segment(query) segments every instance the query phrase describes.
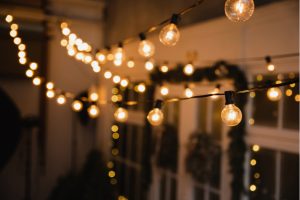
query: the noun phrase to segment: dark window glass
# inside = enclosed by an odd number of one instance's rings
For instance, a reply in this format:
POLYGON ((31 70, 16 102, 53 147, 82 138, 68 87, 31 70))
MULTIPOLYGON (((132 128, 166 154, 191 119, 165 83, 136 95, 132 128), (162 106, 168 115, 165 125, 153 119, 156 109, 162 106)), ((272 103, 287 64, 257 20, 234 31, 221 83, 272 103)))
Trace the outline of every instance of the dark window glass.
POLYGON ((256 200, 265 199, 272 200, 274 199, 275 191, 275 170, 276 164, 275 159, 275 151, 264 149, 262 149, 258 152, 252 153, 251 159, 255 159, 256 161, 256 165, 250 167, 250 184, 254 184, 257 188, 255 192, 250 192, 250 199, 256 200))
POLYGON ((206 98, 201 98, 203 99, 199 99, 198 109, 199 109, 198 113, 199 113, 198 117, 199 123, 199 128, 198 126, 199 131, 204 132, 206 131, 206 120, 207 120, 206 118, 207 114, 206 116, 207 110, 207 102, 206 98))
POLYGON ((281 189, 280 194, 280 199, 283 200, 294 200, 299 199, 299 154, 282 153, 281 168, 281 181, 280 185, 281 189))
POLYGON ((284 102, 283 121, 283 127, 286 128, 290 129, 294 129, 298 130, 299 128, 299 102, 296 102, 295 99, 295 95, 299 94, 299 85, 297 84, 296 86, 292 88, 293 87, 288 86, 284 88, 284 93, 288 93, 288 92, 292 91, 292 95, 290 96, 285 95, 287 94, 283 94, 284 98, 284 102))
POLYGON ((220 141, 222 137, 222 123, 220 115, 221 110, 222 112, 223 106, 223 99, 221 98, 217 98, 219 99, 212 100, 213 104, 213 109, 212 120, 213 124, 212 129, 212 135, 216 140, 220 141))
POLYGON ((204 200, 204 192, 203 188, 199 187, 195 187, 194 190, 194 200, 204 200))

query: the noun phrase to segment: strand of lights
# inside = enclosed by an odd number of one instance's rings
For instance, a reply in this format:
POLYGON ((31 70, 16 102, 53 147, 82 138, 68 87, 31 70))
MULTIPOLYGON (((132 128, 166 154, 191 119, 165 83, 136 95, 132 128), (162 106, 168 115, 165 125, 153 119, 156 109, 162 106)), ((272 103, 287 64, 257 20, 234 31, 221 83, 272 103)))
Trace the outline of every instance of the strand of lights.
MULTIPOLYGON (((90 94, 90 99, 85 98, 83 97, 79 99, 74 99, 75 95, 69 92, 65 92, 59 88, 55 88, 54 82, 46 82, 45 78, 38 75, 37 71, 39 67, 37 62, 28 62, 26 50, 26 46, 23 42, 21 37, 18 35, 19 25, 13 22, 14 18, 12 15, 6 15, 5 20, 10 26, 10 31, 9 33, 13 40, 13 43, 18 46, 19 53, 18 51, 19 62, 22 66, 28 64, 28 69, 24 72, 27 77, 32 79, 32 83, 36 86, 41 86, 43 83, 47 90, 45 95, 50 99, 52 99, 57 95, 56 101, 59 105, 63 105, 67 102, 67 98, 73 99, 72 106, 72 111, 78 112, 82 110, 83 106, 82 102, 92 102, 92 105, 88 109, 89 116, 93 118, 97 117, 100 111, 96 103, 98 99, 98 94, 94 92, 90 94)), ((70 29, 66 28, 63 32, 65 34, 70 34, 70 29)), ((61 41, 62 45, 67 45, 68 43, 66 40, 61 41)), ((73 34, 68 37, 72 39, 76 38, 76 35, 73 34)), ((96 68, 95 63, 92 62, 93 67, 96 68)), ((76 43, 79 43, 81 41, 75 40, 76 43)), ((63 23, 62 26, 66 26, 63 23)))
MULTIPOLYGON (((254 183, 253 181, 249 186, 249 190, 252 192, 255 192, 257 189, 257 183, 259 183, 260 175, 260 173, 256 171, 255 171, 253 175, 254 179, 254 183)), ((254 155, 258 152, 259 152, 260 148, 260 146, 256 144, 254 144, 251 149, 252 151, 253 156, 251 160, 250 161, 250 166, 254 168, 257 164, 257 160, 256 160, 254 155)))
POLYGON ((224 7, 225 13, 228 19, 234 22, 242 22, 246 21, 250 19, 254 12, 255 7, 254 2, 253 0, 227 0, 225 3, 225 9, 224 7))

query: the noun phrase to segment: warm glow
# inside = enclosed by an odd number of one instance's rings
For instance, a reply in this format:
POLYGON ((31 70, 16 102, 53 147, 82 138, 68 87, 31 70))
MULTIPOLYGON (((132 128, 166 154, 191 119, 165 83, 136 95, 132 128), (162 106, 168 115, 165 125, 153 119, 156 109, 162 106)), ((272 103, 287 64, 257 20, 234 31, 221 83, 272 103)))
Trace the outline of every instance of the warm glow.
POLYGON ((78 52, 77 54, 76 52, 75 58, 76 60, 81 61, 84 59, 84 54, 82 52, 78 52))
POLYGON ((280 100, 282 96, 282 92, 281 92, 280 88, 276 87, 274 87, 267 90, 267 98, 268 96, 269 100, 274 101, 278 101, 280 100))
POLYGON ((10 30, 18 30, 18 25, 14 23, 15 24, 11 24, 10 28, 12 29, 10 30))
POLYGON ((24 58, 19 58, 19 63, 23 65, 25 65, 27 63, 27 59, 23 57, 24 58))
POLYGON ((295 100, 296 102, 300 102, 300 95, 298 94, 296 95, 295 96, 295 100))
POLYGON ((253 0, 227 0, 225 4, 225 13, 228 19, 229 19, 234 22, 242 22, 246 21, 251 18, 251 17, 253 14, 255 6, 253 0))
POLYGON ((102 52, 100 51, 96 53, 96 57, 98 61, 102 64, 104 64, 106 60, 106 55, 102 52))
POLYGON ((259 73, 256 77, 257 82, 258 81, 262 81, 263 80, 263 76, 260 74, 259 73))
POLYGON ((178 41, 179 41, 180 35, 179 31, 177 27, 174 23, 171 23, 162 28, 159 35, 159 39, 161 43, 167 46, 175 46, 178 41))
POLYGON ((52 90, 47 90, 46 95, 47 97, 51 99, 54 98, 55 94, 56 93, 52 90))
POLYGON ((249 95, 251 98, 255 98, 256 94, 255 92, 250 92, 249 95))
POLYGON ((121 79, 122 78, 118 75, 115 75, 113 78, 113 82, 116 84, 120 83, 121 79))
POLYGON ((113 57, 114 57, 114 63, 116 66, 120 66, 125 59, 125 56, 123 48, 119 47, 116 49, 115 49, 113 57))
POLYGON ((250 164, 251 166, 255 166, 257 162, 255 159, 251 159, 250 164))
POLYGON ((256 144, 252 146, 252 150, 255 152, 258 152, 260 150, 260 146, 256 144))
POLYGON ((66 100, 66 97, 62 94, 58 96, 56 100, 59 105, 61 105, 65 104, 66 100))
POLYGON ((28 69, 28 71, 27 69, 25 73, 26 75, 26 76, 30 78, 33 77, 34 73, 32 70, 28 69))
POLYGON ((160 89, 160 91, 161 95, 166 96, 169 94, 169 90, 168 87, 164 86, 163 85, 160 89))
POLYGON ((90 64, 91 63, 93 59, 91 55, 90 54, 86 54, 85 56, 84 54, 84 60, 83 60, 85 64, 90 64))
POLYGON ((136 91, 140 93, 144 93, 146 91, 146 87, 144 83, 141 83, 136 86, 136 91))
POLYGON ((76 100, 72 102, 72 107, 73 111, 78 112, 82 110, 83 105, 81 101, 77 100, 76 100))
POLYGON ((273 72, 275 70, 275 66, 273 64, 269 63, 267 66, 268 71, 273 72))
POLYGON ((115 132, 112 134, 112 138, 116 140, 119 139, 120 136, 119 133, 115 132))
POLYGON ((108 176, 111 178, 115 177, 116 173, 115 175, 115 171, 112 171, 112 170, 108 172, 108 176))
POLYGON ((122 65, 122 60, 115 59, 114 62, 113 60, 114 65, 118 67, 122 65))
POLYGON ((288 96, 292 96, 293 92, 291 89, 287 89, 285 93, 287 97, 288 96))
POLYGON ((127 63, 128 68, 133 68, 135 66, 135 62, 133 60, 129 60, 127 63))
POLYGON ((89 99, 90 101, 94 101, 94 102, 98 100, 99 97, 97 93, 95 92, 91 92, 93 93, 89 94, 89 99))
POLYGON ((163 121, 164 116, 162 112, 159 108, 153 108, 155 109, 151 110, 147 116, 147 118, 150 124, 154 126, 158 126, 161 125, 161 124, 163 121))
POLYGON ((25 51, 26 47, 26 45, 24 44, 20 44, 19 43, 18 48, 20 51, 25 51))
POLYGON ((241 122, 242 118, 242 113, 240 109, 236 106, 233 104, 228 104, 227 106, 226 104, 221 113, 221 117, 224 123, 228 126, 235 126, 239 124, 241 122))
POLYGON ((104 74, 104 78, 106 79, 110 79, 112 77, 112 73, 109 71, 105 71, 104 74))
POLYGON ((26 52, 24 51, 20 51, 19 50, 18 55, 20 58, 25 58, 26 56, 26 52))
POLYGON ((124 78, 123 78, 120 83, 121 86, 123 87, 127 87, 129 83, 128 79, 124 78))
POLYGON ((96 118, 99 114, 100 110, 99 109, 96 105, 91 105, 88 109, 88 113, 91 118, 96 118))
POLYGON ((9 33, 12 38, 16 37, 18 34, 19 33, 15 30, 11 30, 10 33, 9 33))
POLYGON ((254 192, 255 190, 256 192, 256 188, 257 189, 255 185, 251 184, 253 185, 249 185, 251 186, 249 187, 250 191, 254 192))
POLYGON ((194 72, 194 66, 192 64, 189 64, 185 65, 185 67, 183 69, 184 74, 189 76, 190 74, 191 76, 194 72))
POLYGON ((186 87, 184 91, 184 93, 187 98, 191 98, 193 96, 193 92, 192 89, 191 89, 188 87, 186 87))
POLYGON ((116 132, 120 129, 119 128, 117 125, 112 125, 111 130, 111 131, 116 132))
POLYGON ((253 118, 250 118, 248 121, 248 122, 250 125, 254 125, 255 121, 253 118))
POLYGON ((126 122, 128 118, 128 111, 124 108, 121 107, 117 108, 114 114, 114 117, 116 121, 121 122, 126 122))
POLYGON ((149 57, 153 56, 155 51, 155 48, 153 43, 147 40, 142 40, 139 45, 138 51, 141 56, 149 58, 147 57, 149 57))
POLYGON ((35 86, 39 86, 41 83, 41 78, 39 77, 35 77, 32 81, 35 86))
MULTIPOLYGON (((213 89, 210 93, 211 94, 218 94, 220 91, 219 87, 217 87, 213 89)), ((221 96, 217 95, 214 95, 210 97, 212 100, 216 100, 221 96)))
POLYGON ((49 82, 46 84, 46 88, 49 90, 53 89, 54 87, 54 83, 53 82, 49 82))
POLYGON ((69 40, 72 42, 75 42, 76 38, 77 40, 77 35, 73 33, 72 32, 69 36, 69 40))
POLYGON ((69 49, 68 52, 69 57, 70 56, 74 56, 76 54, 76 50, 74 49, 69 49))
POLYGON ((66 39, 62 39, 60 43, 62 45, 60 46, 66 47, 68 45, 68 41, 66 39))
POLYGON ((66 27, 62 29, 62 33, 63 35, 68 36, 70 33, 71 32, 69 28, 67 27, 66 27))
POLYGON ((20 37, 15 37, 13 41, 15 45, 17 45, 21 44, 22 41, 20 37))
POLYGON ((13 20, 13 16, 11 15, 6 15, 5 20, 7 23, 11 23, 13 20))
POLYGON ((149 60, 145 62, 145 69, 148 71, 152 71, 154 69, 154 65, 152 61, 149 60))
POLYGON ((38 66, 38 64, 34 62, 32 62, 29 64, 29 68, 32 70, 37 70, 38 66))
POLYGON ((161 66, 160 69, 161 72, 166 73, 170 70, 169 69, 167 65, 168 64, 165 64, 161 66))

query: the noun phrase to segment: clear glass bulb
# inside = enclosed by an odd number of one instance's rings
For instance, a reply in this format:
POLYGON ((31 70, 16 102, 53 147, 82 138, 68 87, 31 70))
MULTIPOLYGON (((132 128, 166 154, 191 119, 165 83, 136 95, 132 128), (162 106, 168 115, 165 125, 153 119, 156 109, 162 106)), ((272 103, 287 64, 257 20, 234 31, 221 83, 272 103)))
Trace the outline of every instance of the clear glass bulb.
POLYGON ((104 78, 106 79, 110 79, 112 77, 112 73, 111 72, 107 70, 107 71, 104 72, 104 78))
POLYGON ((177 42, 178 42, 180 37, 180 33, 177 27, 174 23, 171 23, 162 28, 161 32, 160 30, 159 38, 160 42, 166 46, 175 46, 177 42))
POLYGON ((151 110, 147 116, 147 119, 151 125, 156 126, 162 125, 160 124, 163 122, 164 116, 162 112, 159 108, 153 108, 155 109, 151 110))
POLYGON ((121 79, 121 77, 117 75, 116 74, 113 78, 113 82, 116 84, 120 83, 121 79))
POLYGON ((29 78, 33 77, 34 73, 35 72, 30 69, 27 69, 25 73, 28 78, 29 78))
POLYGON ((183 69, 184 74, 188 75, 192 75, 194 72, 194 66, 192 64, 189 64, 185 65, 185 67, 183 69))
POLYGON ((133 60, 129 60, 127 63, 128 68, 133 68, 135 66, 135 62, 133 60))
POLYGON ((32 81, 35 86, 39 86, 41 83, 41 78, 39 77, 35 77, 32 81))
POLYGON ((114 116, 115 120, 119 122, 126 122, 128 118, 128 111, 124 108, 120 107, 115 111, 114 116))
POLYGON ((136 91, 140 93, 144 93, 146 91, 146 87, 144 83, 141 83, 136 86, 136 91))
POLYGON ((66 97, 65 96, 61 94, 61 95, 58 96, 56 100, 59 105, 61 105, 65 104, 66 100, 66 97))
POLYGON ((91 105, 88 109, 88 113, 91 118, 95 118, 99 115, 100 111, 98 107, 95 105, 91 105))
POLYGON ((116 66, 120 66, 125 59, 125 54, 123 48, 119 47, 116 49, 115 49, 113 57, 114 59, 114 63, 116 66))
POLYGON ((29 65, 29 68, 32 70, 37 70, 38 66, 39 65, 35 62, 31 62, 29 65))
POLYGON ((99 63, 104 64, 105 64, 106 60, 106 54, 103 52, 100 51, 96 53, 96 57, 99 62, 99 63))
POLYGON ((271 63, 270 62, 267 66, 268 71, 273 72, 275 69, 275 65, 271 63))
POLYGON ((184 92, 186 97, 189 98, 191 98, 193 95, 193 91, 188 87, 187 87, 184 92))
POLYGON ((153 56, 155 52, 155 47, 153 43, 151 41, 147 40, 142 40, 139 44, 139 46, 138 51, 140 55, 147 58, 153 56))
POLYGON ((169 66, 168 68, 167 64, 165 64, 161 66, 160 69, 161 72, 166 73, 169 71, 169 66))
POLYGON ((221 113, 221 115, 222 121, 228 126, 234 126, 238 125, 241 122, 242 118, 242 113, 240 109, 236 106, 233 104, 228 104, 227 106, 226 104, 221 113))
POLYGON ((145 62, 145 69, 148 71, 152 71, 154 69, 154 65, 152 61, 149 60, 145 62))
POLYGON ((270 87, 267 91, 267 98, 268 96, 269 100, 274 101, 278 101, 280 100, 282 96, 282 93, 280 89, 281 88, 275 87, 271 88, 270 87))
POLYGON ((243 22, 248 20, 253 14, 255 8, 254 1, 252 0, 227 0, 225 4, 225 13, 227 17, 227 18, 234 22, 243 22))
POLYGON ((121 80, 120 85, 123 87, 127 87, 129 83, 128 79, 125 78, 121 80))
POLYGON ((73 111, 78 112, 82 110, 83 106, 82 102, 78 100, 76 100, 72 102, 72 107, 73 111))
POLYGON ((163 85, 160 89, 160 91, 161 95, 166 96, 169 94, 169 90, 168 87, 164 86, 163 85))
POLYGON ((46 84, 46 88, 49 90, 53 89, 54 87, 54 83, 53 82, 49 82, 46 84))
POLYGON ((51 89, 52 90, 48 90, 46 93, 46 96, 51 99, 52 98, 54 98, 55 94, 55 92, 51 89))

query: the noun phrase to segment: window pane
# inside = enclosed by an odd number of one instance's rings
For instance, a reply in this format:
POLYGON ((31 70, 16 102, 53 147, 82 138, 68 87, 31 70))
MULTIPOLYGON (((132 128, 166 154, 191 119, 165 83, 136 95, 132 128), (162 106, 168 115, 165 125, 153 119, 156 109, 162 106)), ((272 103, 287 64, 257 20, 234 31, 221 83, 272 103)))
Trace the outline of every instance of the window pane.
POLYGON ((275 155, 276 155, 275 151, 264 149, 262 149, 258 152, 256 152, 252 153, 251 161, 253 159, 257 160, 254 166, 250 166, 250 184, 254 184, 256 186, 256 190, 254 192, 250 192, 250 199, 256 199, 254 200, 263 199, 274 200, 275 190, 275 170, 276 164, 275 159, 276 159, 275 155))
POLYGON ((299 156, 298 154, 282 153, 281 168, 281 184, 280 182, 281 189, 281 193, 280 191, 281 196, 280 199, 283 200, 292 200, 299 199, 299 156))
POLYGON ((204 200, 204 192, 203 188, 199 187, 195 187, 194 190, 194 200, 204 200))
POLYGON ((283 89, 285 89, 284 92, 286 94, 283 94, 284 98, 284 103, 283 122, 283 127, 286 128, 290 129, 294 129, 298 130, 299 128, 299 102, 296 102, 295 99, 295 95, 299 94, 299 86, 298 84, 294 87, 292 87, 288 86, 283 89), (287 96, 291 91, 292 93, 292 95, 291 96, 287 96))

